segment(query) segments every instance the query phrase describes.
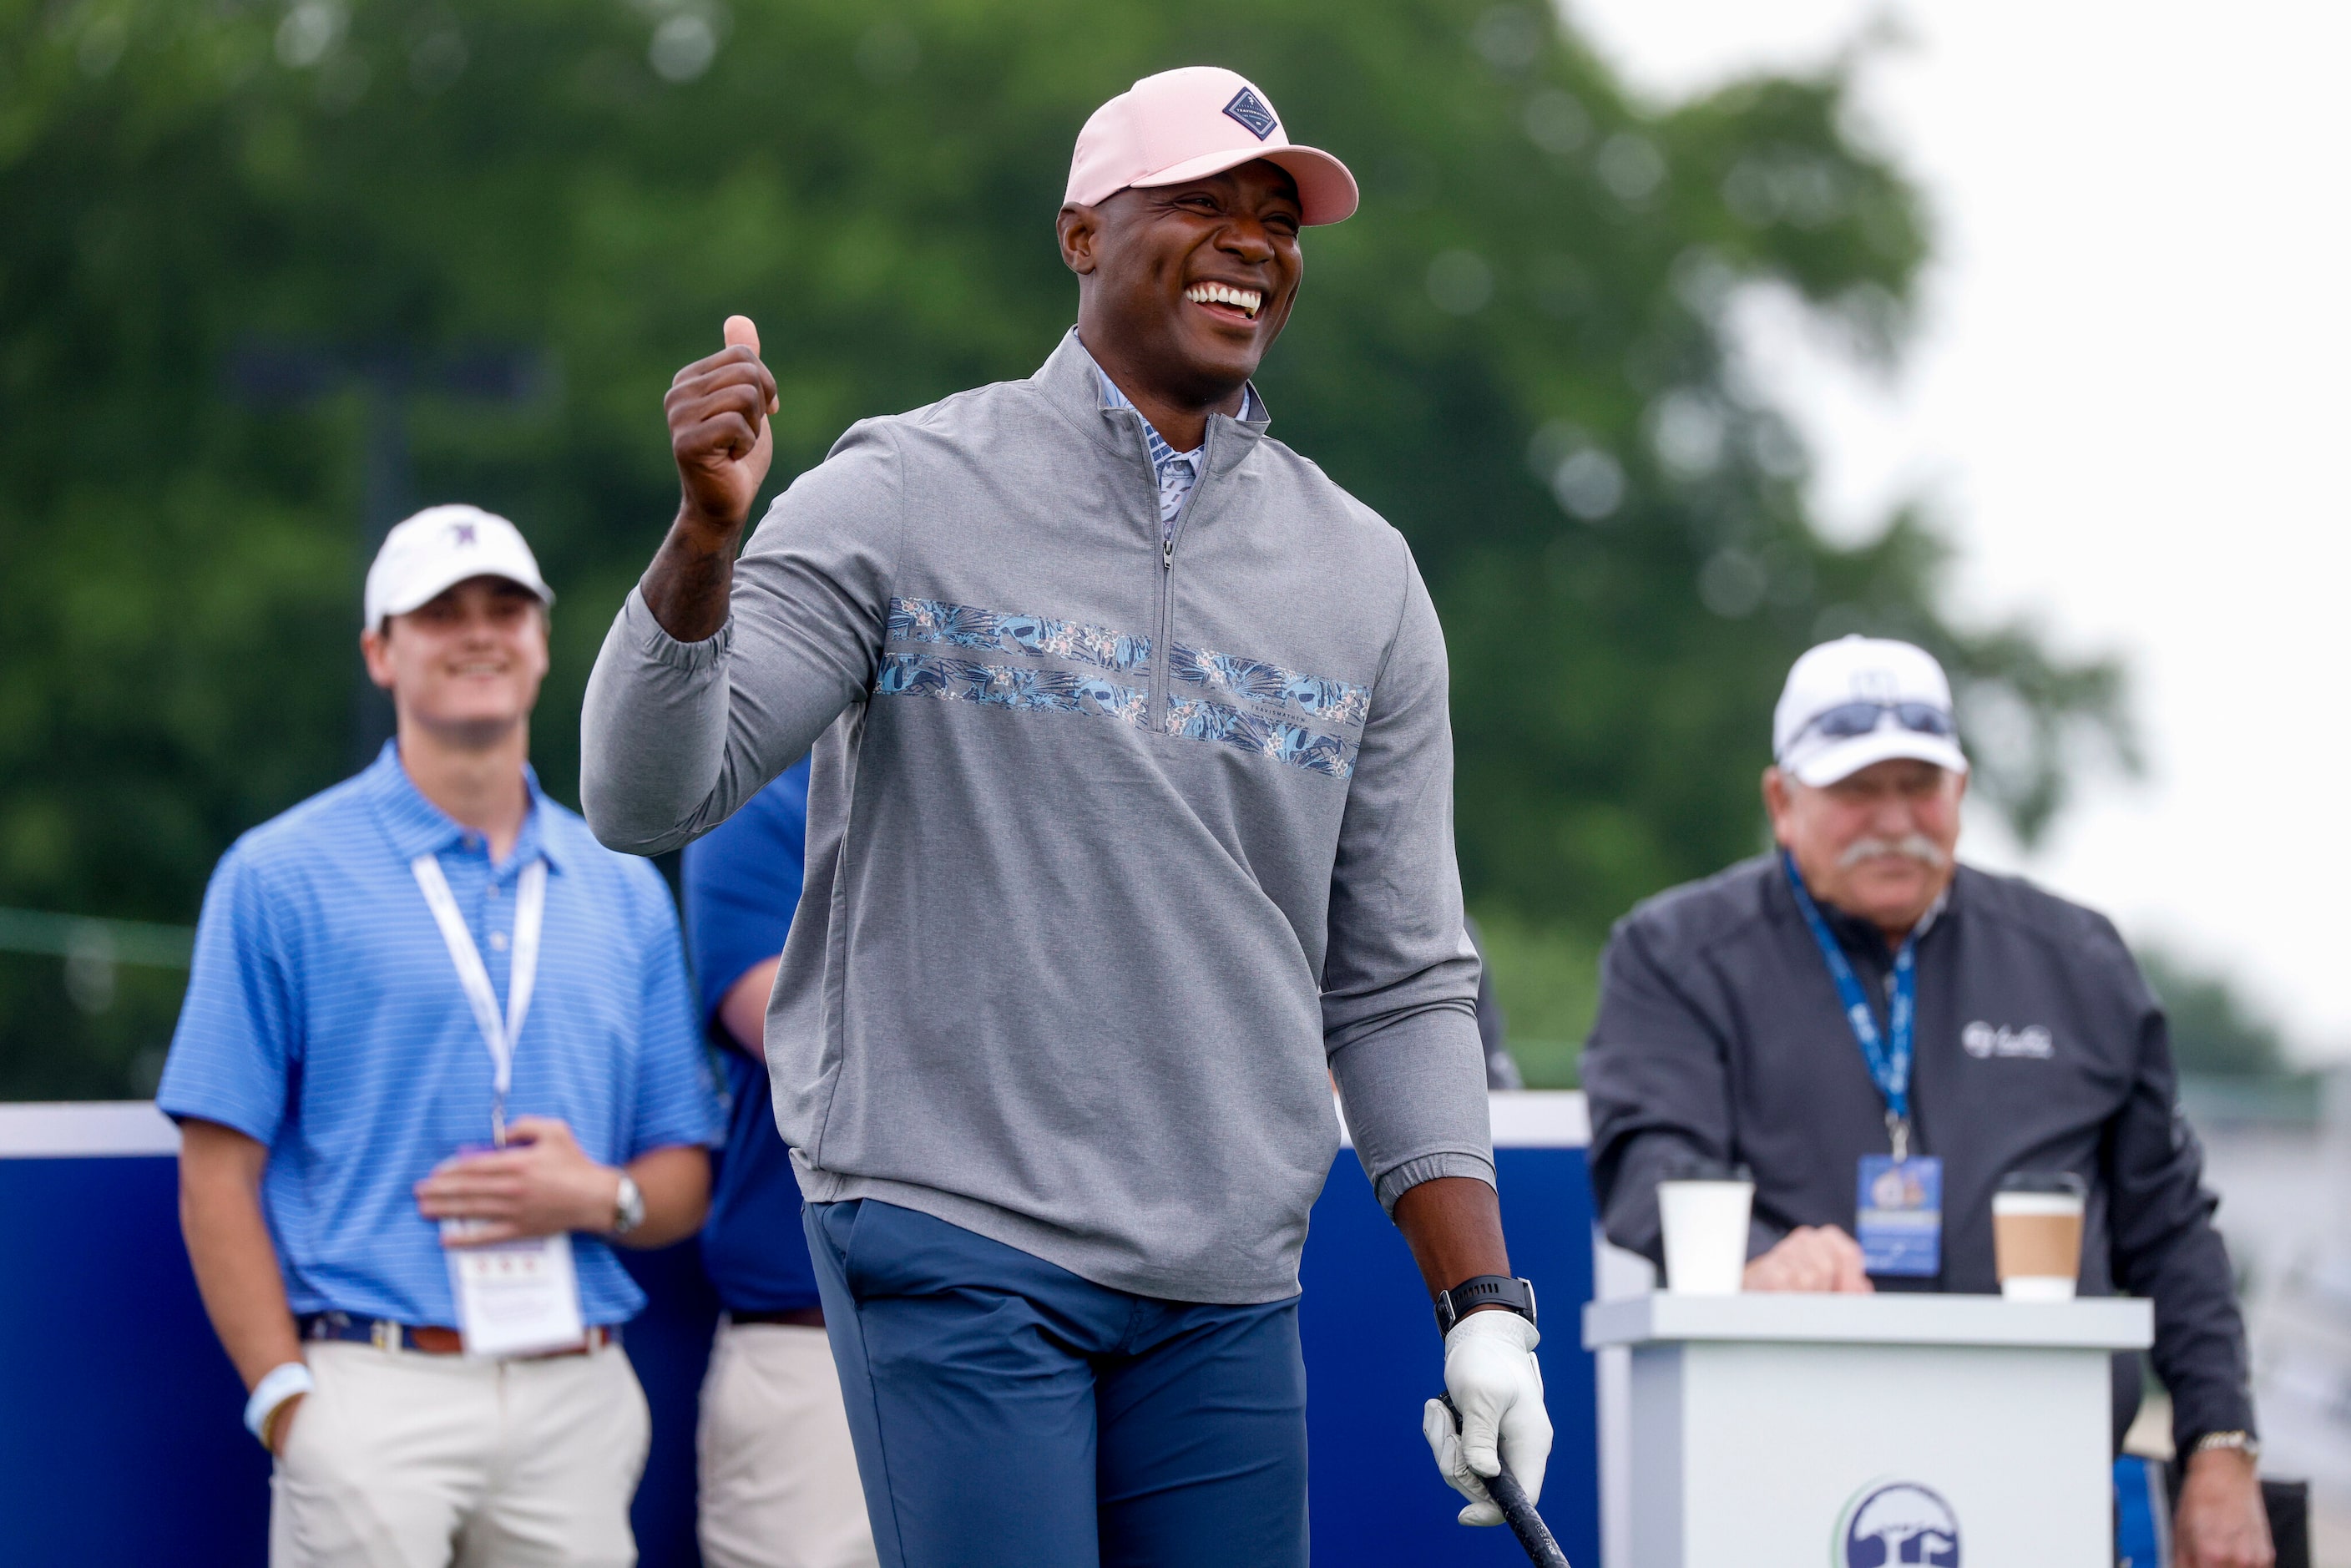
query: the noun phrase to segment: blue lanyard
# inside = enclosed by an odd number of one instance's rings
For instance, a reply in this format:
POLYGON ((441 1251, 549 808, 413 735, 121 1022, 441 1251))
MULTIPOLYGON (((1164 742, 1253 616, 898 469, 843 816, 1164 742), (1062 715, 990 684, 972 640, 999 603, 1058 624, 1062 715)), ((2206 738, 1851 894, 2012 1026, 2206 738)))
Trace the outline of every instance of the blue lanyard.
POLYGON ((1894 980, 1886 1031, 1880 1031, 1862 984, 1802 881, 1792 856, 1783 850, 1781 859, 1792 893, 1836 988, 1845 1016, 1873 1078, 1887 1105, 1886 1119, 1896 1161, 1907 1159, 1909 1124, 1908 1103, 1916 1006, 1916 932, 1905 938, 1892 964, 1894 980))

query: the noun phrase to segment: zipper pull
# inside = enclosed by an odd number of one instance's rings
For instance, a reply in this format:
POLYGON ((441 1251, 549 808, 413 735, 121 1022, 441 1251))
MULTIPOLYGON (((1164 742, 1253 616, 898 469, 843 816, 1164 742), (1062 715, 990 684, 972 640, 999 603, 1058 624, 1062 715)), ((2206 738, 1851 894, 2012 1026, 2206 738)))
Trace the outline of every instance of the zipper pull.
POLYGON ((1172 570, 1173 545, 1172 530, 1163 530, 1163 570, 1172 570))

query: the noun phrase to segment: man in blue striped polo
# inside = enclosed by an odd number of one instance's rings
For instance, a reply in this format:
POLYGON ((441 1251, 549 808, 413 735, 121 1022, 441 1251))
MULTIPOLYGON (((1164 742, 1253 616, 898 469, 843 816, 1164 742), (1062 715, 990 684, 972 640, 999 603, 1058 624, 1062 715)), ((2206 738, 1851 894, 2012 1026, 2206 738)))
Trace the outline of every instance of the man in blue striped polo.
POLYGON ((528 718, 546 669, 548 588, 512 524, 471 507, 440 507, 394 528, 369 573, 362 647, 371 678, 393 696, 398 735, 367 770, 244 835, 221 861, 204 902, 193 976, 157 1101, 179 1124, 184 1238, 211 1321, 249 1390, 246 1424, 275 1456, 270 1558, 274 1564, 632 1563, 628 1511, 647 1451, 647 1407, 615 1333, 644 1302, 610 1245, 658 1246, 692 1233, 705 1211, 717 1111, 687 991, 675 913, 653 868, 598 846, 579 818, 546 799, 527 763, 528 718))

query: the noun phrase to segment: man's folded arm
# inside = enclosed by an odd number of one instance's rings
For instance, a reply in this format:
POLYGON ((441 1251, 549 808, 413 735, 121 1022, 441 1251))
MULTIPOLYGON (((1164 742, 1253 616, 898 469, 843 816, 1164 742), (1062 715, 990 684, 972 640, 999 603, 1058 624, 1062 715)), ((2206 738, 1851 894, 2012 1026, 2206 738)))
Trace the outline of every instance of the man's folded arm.
POLYGON ((904 533, 902 465, 886 427, 862 423, 843 436, 825 463, 805 473, 773 504, 734 568, 728 622, 715 636, 683 643, 665 632, 635 588, 607 633, 590 680, 582 717, 581 797, 584 813, 600 840, 613 849, 642 854, 662 853, 714 827, 802 754, 835 718, 871 690, 886 623, 886 601, 904 533))
MULTIPOLYGON (((1731 1125, 1724 1043, 1695 998, 1675 982, 1653 950, 1649 935, 1630 919, 1620 923, 1603 957, 1599 1004, 1581 1067, 1593 1120, 1592 1170, 1605 1233, 1610 1242, 1663 1264, 1662 1233, 1656 1194, 1657 1183, 1730 1156, 1731 1125)), ((1750 1257, 1766 1251, 1781 1239, 1776 1229, 1759 1218, 1750 1221, 1750 1257)))

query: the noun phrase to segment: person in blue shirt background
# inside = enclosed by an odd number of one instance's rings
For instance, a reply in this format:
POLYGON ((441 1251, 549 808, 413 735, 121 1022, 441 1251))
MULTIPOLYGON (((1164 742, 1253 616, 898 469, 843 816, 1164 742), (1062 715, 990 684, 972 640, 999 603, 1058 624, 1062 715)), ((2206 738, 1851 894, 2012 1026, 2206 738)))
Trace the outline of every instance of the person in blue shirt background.
POLYGON ((644 1396, 612 1331, 645 1303, 608 1245, 660 1246, 692 1234, 705 1215, 718 1107, 694 1020, 674 904, 651 866, 601 847, 579 818, 545 798, 527 763, 528 717, 548 666, 547 586, 512 524, 467 506, 424 511, 392 530, 368 577, 362 646, 371 677, 393 695, 398 734, 369 768, 242 836, 220 862, 204 903, 188 988, 157 1101, 181 1124, 182 1218, 190 1258, 213 1326, 249 1390, 246 1424, 272 1453, 271 1563, 374 1568, 501 1562, 623 1568, 636 1560, 628 1516, 650 1437, 644 1396), (535 1258, 557 1308, 515 1359, 464 1354, 448 1246, 565 1238, 503 1255, 510 1267, 535 1258), (465 1242, 444 1240, 450 1219, 475 1227, 465 1242))
POLYGON ((728 1133, 701 1243, 705 1269, 725 1309, 703 1393, 699 1443, 701 1549, 708 1568, 869 1568, 876 1557, 836 1371, 800 1219, 801 1195, 773 1114, 762 1040, 767 1003, 803 881, 810 763, 805 758, 768 784, 727 821, 684 850, 683 882, 690 943, 705 1020, 726 1043, 725 1073, 731 1102, 728 1133))

